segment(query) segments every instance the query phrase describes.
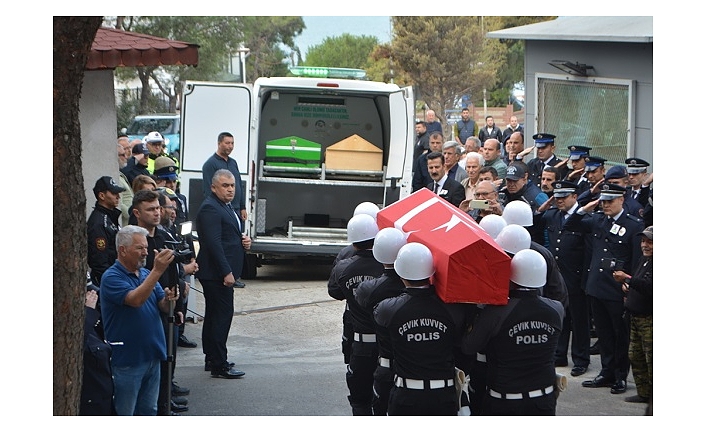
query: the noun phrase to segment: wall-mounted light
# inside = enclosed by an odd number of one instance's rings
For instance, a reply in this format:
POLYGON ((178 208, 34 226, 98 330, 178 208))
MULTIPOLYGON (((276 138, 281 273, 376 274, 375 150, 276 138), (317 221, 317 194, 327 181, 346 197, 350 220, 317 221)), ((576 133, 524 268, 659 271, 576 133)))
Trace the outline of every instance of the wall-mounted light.
POLYGON ((569 75, 588 77, 587 69, 594 69, 594 66, 578 63, 572 63, 568 61, 558 60, 554 60, 547 63, 569 75))

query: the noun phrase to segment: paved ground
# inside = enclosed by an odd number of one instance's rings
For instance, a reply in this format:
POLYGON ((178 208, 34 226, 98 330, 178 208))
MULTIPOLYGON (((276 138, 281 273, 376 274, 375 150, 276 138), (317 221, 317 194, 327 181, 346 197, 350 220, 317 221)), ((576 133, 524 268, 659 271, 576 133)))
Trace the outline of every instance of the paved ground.
MULTIPOLYGON (((344 377, 345 369, 340 351, 341 317, 344 305, 328 296, 326 286, 329 270, 326 265, 273 265, 260 268, 257 280, 246 280, 246 289, 235 289, 235 314, 228 343, 229 359, 247 375, 238 381, 213 378, 203 370, 203 354, 201 348, 201 322, 187 322, 186 336, 200 345, 195 349, 179 348, 175 379, 179 385, 190 387, 189 410, 183 416, 351 416, 344 377)), ((588 373, 580 377, 570 377, 570 366, 557 369, 568 377, 568 388, 559 398, 557 412, 558 416, 639 416, 644 414, 646 405, 623 402, 625 397, 636 393, 634 382, 629 375, 627 394, 611 395, 608 388, 591 389, 581 387, 581 381, 595 376, 599 370, 599 356, 593 356, 588 373)), ((203 297, 198 293, 195 313, 203 314, 203 297)))

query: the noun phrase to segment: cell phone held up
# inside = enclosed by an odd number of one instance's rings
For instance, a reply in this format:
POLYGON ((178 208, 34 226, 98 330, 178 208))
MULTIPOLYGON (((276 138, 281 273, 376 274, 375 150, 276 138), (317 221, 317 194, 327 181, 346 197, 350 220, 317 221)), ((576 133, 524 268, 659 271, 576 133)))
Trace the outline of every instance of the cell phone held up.
POLYGON ((469 204, 469 208, 474 209, 487 209, 491 206, 488 200, 481 200, 473 199, 475 200, 471 200, 469 204))
POLYGON ((620 271, 624 270, 624 261, 613 258, 602 258, 600 264, 600 268, 607 271, 620 271))

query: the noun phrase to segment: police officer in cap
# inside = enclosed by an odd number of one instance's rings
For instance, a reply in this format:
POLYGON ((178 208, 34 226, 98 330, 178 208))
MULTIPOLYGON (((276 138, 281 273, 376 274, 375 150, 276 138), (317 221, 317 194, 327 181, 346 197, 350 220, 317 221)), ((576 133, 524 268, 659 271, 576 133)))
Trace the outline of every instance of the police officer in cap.
POLYGON ((568 147, 570 153, 567 159, 567 166, 569 171, 562 180, 574 182, 577 186, 577 194, 580 194, 588 188, 588 181, 585 175, 585 159, 590 156, 591 147, 573 145, 568 147))
POLYGON ((373 416, 373 375, 378 364, 378 351, 373 316, 355 300, 355 292, 362 281, 375 279, 382 275, 384 266, 374 258, 372 251, 374 240, 379 230, 375 219, 367 214, 359 214, 352 217, 347 224, 348 239, 356 250, 352 257, 339 261, 331 272, 328 283, 328 294, 335 299, 346 301, 347 322, 353 332, 353 341, 351 345, 350 358, 347 369, 346 380, 350 394, 348 398, 354 415, 373 416))
POLYGON ((374 312, 375 321, 387 330, 391 339, 394 360, 393 369, 395 373, 394 386, 391 390, 388 411, 389 416, 423 416, 457 415, 459 410, 454 380, 456 372, 455 368, 454 347, 458 340, 463 317, 454 316, 436 293, 434 286, 430 284, 430 277, 435 273, 432 252, 422 243, 411 242, 401 248, 394 263, 394 268, 406 287, 406 292, 397 297, 385 299, 379 303, 374 312))
POLYGON ((625 160, 629 186, 628 193, 643 206, 643 208, 647 206, 649 200, 652 195, 652 190, 651 186, 652 180, 651 175, 647 173, 647 168, 651 165, 647 161, 637 158, 630 158, 625 160))
POLYGON ((563 161, 554 154, 556 136, 548 133, 538 133, 532 136, 535 142, 534 148, 537 150, 537 156, 527 162, 529 173, 529 181, 539 186, 541 185, 541 178, 544 168, 550 166, 555 167, 559 165, 559 173, 557 179, 563 178, 567 173, 566 162, 562 163, 563 161))
POLYGON ((579 205, 584 205, 592 200, 596 199, 600 192, 605 178, 605 165, 606 159, 598 156, 590 156, 585 158, 584 157, 585 164, 584 171, 584 175, 587 181, 585 182, 583 187, 577 184, 577 190, 579 205))
POLYGON ((535 250, 523 249, 512 256, 509 300, 507 305, 487 305, 479 314, 472 329, 463 339, 463 351, 469 355, 485 349, 487 357, 487 391, 483 402, 486 415, 519 415, 524 416, 555 415, 557 398, 553 392, 556 379, 553 360, 564 318, 564 307, 557 301, 540 296, 539 289, 546 283, 546 263, 544 258, 535 250))
POLYGON ((586 285, 586 292, 588 296, 599 341, 602 370, 595 378, 581 383, 585 387, 610 387, 613 394, 623 394, 626 390, 626 381, 629 369, 628 349, 629 337, 627 324, 623 318, 624 304, 624 295, 620 283, 613 279, 613 272, 625 268, 632 268, 642 255, 640 247, 640 234, 644 229, 644 222, 623 210, 626 188, 612 184, 604 184, 599 198, 583 206, 568 217, 564 226, 567 230, 583 232, 589 242, 591 257, 586 285), (591 214, 600 202, 603 211, 591 214))
POLYGON ((571 356, 573 365, 571 376, 579 376, 585 373, 590 363, 590 319, 588 298, 585 291, 585 285, 590 257, 586 249, 586 241, 582 233, 569 230, 564 227, 566 219, 578 209, 576 190, 576 184, 566 181, 557 181, 552 184, 554 188, 553 197, 539 209, 539 215, 534 217, 535 224, 545 227, 548 235, 549 249, 553 255, 565 282, 569 298, 567 311, 557 349, 555 366, 568 366, 569 341, 571 344, 571 356))
POLYGON ((633 196, 629 189, 630 189, 628 182, 628 174, 626 168, 622 166, 613 166, 605 173, 605 183, 612 184, 616 184, 626 188, 625 200, 623 206, 628 213, 641 218, 644 208, 633 196))
POLYGON ((122 214, 119 208, 120 200, 120 193, 125 191, 126 189, 118 185, 111 176, 103 176, 96 181, 93 191, 97 201, 94 209, 87 220, 87 232, 88 248, 87 258, 90 269, 91 282, 96 286, 100 286, 102 273, 115 263, 117 252, 115 240, 119 227, 119 220, 122 214))

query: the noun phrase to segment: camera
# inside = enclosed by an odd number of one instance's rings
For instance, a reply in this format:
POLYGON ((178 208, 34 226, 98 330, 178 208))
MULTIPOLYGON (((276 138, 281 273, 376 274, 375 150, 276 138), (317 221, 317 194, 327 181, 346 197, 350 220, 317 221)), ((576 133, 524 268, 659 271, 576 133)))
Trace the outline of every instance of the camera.
POLYGON ((491 206, 490 205, 488 200, 477 200, 475 199, 470 201, 469 206, 470 208, 475 209, 487 209, 491 206))
POLYGON ((622 271, 624 268, 624 261, 613 258, 607 259, 609 258, 601 258, 600 268, 604 270, 615 271, 622 271))
POLYGON ((188 264, 193 256, 193 252, 185 242, 173 241, 164 241, 165 248, 170 249, 175 257, 174 263, 179 263, 188 264))

